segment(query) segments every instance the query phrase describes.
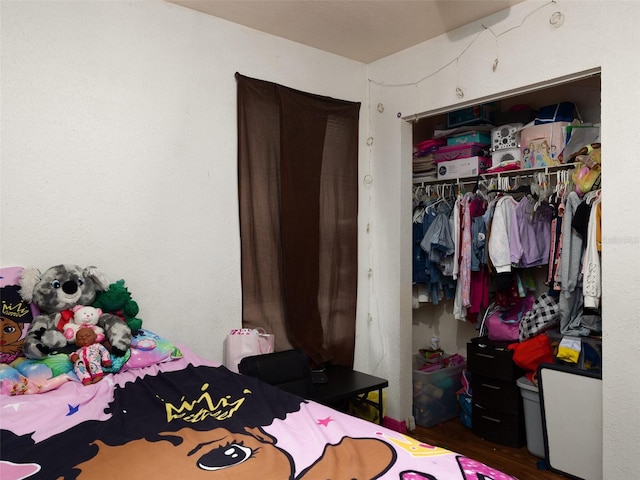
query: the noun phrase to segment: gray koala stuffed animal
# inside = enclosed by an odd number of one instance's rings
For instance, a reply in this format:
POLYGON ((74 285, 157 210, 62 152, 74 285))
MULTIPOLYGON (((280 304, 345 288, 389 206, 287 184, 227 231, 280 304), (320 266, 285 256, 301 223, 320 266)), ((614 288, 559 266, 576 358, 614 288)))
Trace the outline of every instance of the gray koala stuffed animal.
MULTIPOLYGON (((34 318, 23 343, 23 350, 26 357, 33 359, 39 359, 64 349, 68 342, 60 328, 69 321, 69 315, 73 315, 72 308, 77 305, 90 306, 94 300, 98 290, 108 290, 108 283, 100 270, 95 267, 82 268, 76 265, 63 264, 51 267, 43 273, 32 267, 24 271, 20 283, 20 294, 25 301, 34 303, 40 308, 41 314, 34 318)), ((97 325, 104 329, 106 339, 110 344, 111 353, 117 356, 123 356, 131 345, 131 330, 120 318, 111 314, 101 314, 97 325)))

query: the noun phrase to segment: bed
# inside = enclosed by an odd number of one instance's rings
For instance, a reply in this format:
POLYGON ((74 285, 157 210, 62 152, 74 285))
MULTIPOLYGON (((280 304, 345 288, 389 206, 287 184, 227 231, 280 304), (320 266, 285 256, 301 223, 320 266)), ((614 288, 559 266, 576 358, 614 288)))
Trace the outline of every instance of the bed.
POLYGON ((291 394, 251 377, 233 373, 220 364, 203 359, 184 347, 178 347, 151 332, 142 331, 134 339, 129 355, 99 382, 84 387, 69 369, 67 356, 52 356, 46 361, 18 360, 0 370, 0 476, 3 480, 26 479, 201 479, 346 479, 453 480, 506 480, 514 478, 476 461, 436 446, 427 445, 402 434, 291 394))

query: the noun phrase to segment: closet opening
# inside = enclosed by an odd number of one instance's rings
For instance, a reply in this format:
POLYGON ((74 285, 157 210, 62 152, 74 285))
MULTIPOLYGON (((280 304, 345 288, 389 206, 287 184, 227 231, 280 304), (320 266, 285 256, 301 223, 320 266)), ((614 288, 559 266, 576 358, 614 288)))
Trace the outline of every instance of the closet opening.
MULTIPOLYGON (((487 143, 487 150, 491 149, 491 129, 503 125, 526 124, 535 119, 539 112, 548 106, 569 102, 575 106, 575 116, 585 125, 601 126, 601 76, 598 68, 497 94, 492 96, 403 118, 412 125, 412 140, 414 148, 422 142, 436 138, 444 131, 456 130, 451 124, 453 114, 465 109, 476 114, 488 105, 491 110, 491 121, 484 129, 485 135, 469 138, 487 143)), ((440 347, 448 353, 466 355, 466 347, 469 340, 478 336, 479 318, 472 321, 456 320, 454 313, 454 302, 443 293, 436 303, 432 301, 421 302, 414 294, 412 317, 412 352, 417 352, 431 344, 432 339, 437 339, 440 347)), ((546 177, 554 182, 562 176, 555 171, 565 171, 565 166, 560 166, 528 168, 498 173, 486 173, 480 176, 476 173, 456 175, 438 178, 437 170, 433 169, 427 172, 417 171, 413 173, 413 195, 419 188, 441 197, 445 203, 452 195, 477 189, 480 181, 486 190, 498 189, 502 186, 512 188, 531 183, 531 179, 540 173, 540 182, 546 177)), ((534 295, 548 288, 545 284, 546 269, 533 270, 533 281, 537 287, 534 295)), ((484 123, 480 121, 474 125, 461 125, 460 133, 477 132, 484 123)))

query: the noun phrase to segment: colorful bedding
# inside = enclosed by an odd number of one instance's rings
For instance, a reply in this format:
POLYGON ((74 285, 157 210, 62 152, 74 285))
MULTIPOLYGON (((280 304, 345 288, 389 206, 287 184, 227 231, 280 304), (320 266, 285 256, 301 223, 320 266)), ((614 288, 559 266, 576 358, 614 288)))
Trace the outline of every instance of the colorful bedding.
POLYGON ((85 386, 76 381, 68 381, 45 393, 26 395, 0 394, 0 477, 4 480, 27 479, 243 479, 296 480, 345 479, 452 480, 515 480, 509 476, 468 458, 438 447, 425 444, 399 433, 290 394, 252 378, 233 373, 221 365, 201 359, 185 348, 181 348, 182 356, 174 360, 151 364, 140 368, 128 368, 107 376, 96 384, 85 386))
MULTIPOLYGON (((8 364, 0 364, 0 393, 15 395, 42 393, 55 389, 68 381, 79 381, 73 370, 73 365, 67 353, 51 354, 44 359, 36 360, 30 359, 20 356, 8 364)), ((132 338, 131 347, 123 357, 111 356, 111 366, 103 370, 108 373, 116 373, 123 370, 139 368, 179 358, 182 354, 179 349, 166 339, 154 333, 140 328, 132 338)), ((75 346, 69 350, 75 351, 75 346)))

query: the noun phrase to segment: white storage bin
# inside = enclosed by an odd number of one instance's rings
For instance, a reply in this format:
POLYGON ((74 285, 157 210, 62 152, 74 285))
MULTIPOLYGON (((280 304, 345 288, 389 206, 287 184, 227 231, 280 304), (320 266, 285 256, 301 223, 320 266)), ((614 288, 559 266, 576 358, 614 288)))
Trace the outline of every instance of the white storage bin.
POLYGON ((545 458, 544 437, 539 392, 538 388, 530 381, 526 377, 522 377, 517 380, 517 384, 520 388, 521 393, 523 400, 527 446, 528 449, 531 454, 541 458, 545 458))

